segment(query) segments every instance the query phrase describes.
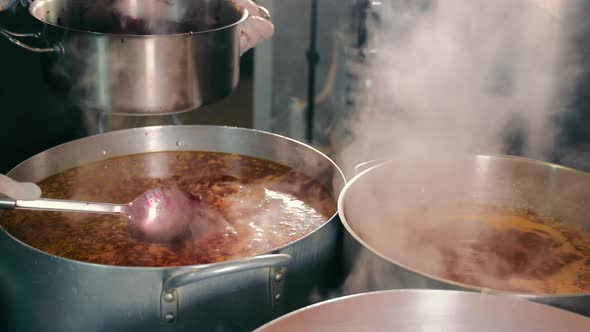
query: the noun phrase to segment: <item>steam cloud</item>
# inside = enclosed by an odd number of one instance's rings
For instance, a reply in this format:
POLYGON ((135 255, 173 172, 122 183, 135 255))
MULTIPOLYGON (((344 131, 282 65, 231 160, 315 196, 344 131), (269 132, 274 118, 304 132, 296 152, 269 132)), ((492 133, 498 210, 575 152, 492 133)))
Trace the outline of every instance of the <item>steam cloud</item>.
POLYGON ((507 135, 514 129, 523 129, 525 138, 523 154, 535 158, 543 158, 551 148, 556 131, 552 118, 568 104, 567 94, 579 69, 569 47, 571 26, 538 5, 544 2, 532 0, 515 1, 509 0, 481 1, 395 1, 389 6, 383 6, 382 27, 373 32, 377 53, 371 60, 366 77, 372 86, 369 90, 370 98, 364 98, 358 106, 359 111, 349 122, 355 141, 342 151, 339 161, 348 172, 358 163, 375 158, 382 159, 430 154, 432 160, 442 155, 484 153, 491 154, 505 152, 507 135))
MULTIPOLYGON (((520 154, 537 159, 546 158, 553 148, 558 130, 554 121, 556 115, 567 110, 572 89, 581 70, 571 42, 576 26, 570 14, 576 11, 577 2, 528 0, 426 1, 395 0, 382 2, 380 25, 372 31, 373 43, 377 52, 369 58, 368 66, 363 69, 368 92, 358 101, 357 112, 347 121, 353 140, 339 152, 338 162, 349 179, 354 174, 356 165, 374 159, 403 161, 419 168, 422 178, 438 179, 450 174, 462 157, 477 154, 499 154, 510 152, 509 138, 520 132, 523 139, 520 154)), ((396 287, 388 277, 380 278, 383 266, 370 266, 371 262, 359 257, 355 268, 338 295, 368 290, 396 287)), ((380 208, 372 200, 379 197, 368 185, 361 201, 350 207, 352 213, 372 222, 370 227, 377 227, 375 211, 380 208)), ((385 230, 372 233, 376 242, 384 244, 402 240, 385 230)), ((401 188, 424 180, 409 176, 400 183, 396 182, 401 188)), ((402 215, 405 211, 387 207, 390 214, 402 215)), ((392 183, 390 174, 386 174, 381 183, 392 183)), ((404 197, 404 202, 417 205, 411 197, 404 197)), ((431 183, 431 188, 454 182, 431 183)), ((395 202, 394 198, 381 196, 381 200, 395 202)))

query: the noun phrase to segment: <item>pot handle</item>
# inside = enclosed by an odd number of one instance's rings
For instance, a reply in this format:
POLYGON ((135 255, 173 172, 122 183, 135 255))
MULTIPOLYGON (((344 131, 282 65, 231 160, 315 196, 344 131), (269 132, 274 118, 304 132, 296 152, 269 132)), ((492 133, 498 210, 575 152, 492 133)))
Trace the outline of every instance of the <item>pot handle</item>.
POLYGON ((178 319, 178 305, 176 289, 202 280, 218 277, 228 274, 247 271, 262 268, 270 268, 270 282, 272 299, 277 302, 280 300, 283 280, 286 266, 290 263, 292 256, 285 254, 271 254, 251 257, 222 263, 213 264, 212 266, 180 273, 170 277, 164 281, 161 297, 161 316, 162 324, 167 325, 173 325, 178 319))
POLYGON ((60 46, 56 46, 48 48, 41 48, 30 46, 26 44, 17 38, 33 38, 41 40, 40 34, 36 33, 17 33, 9 31, 5 29, 0 29, 0 35, 4 36, 7 39, 14 44, 26 50, 37 53, 58 53, 62 50, 60 46))
POLYGON ((267 267, 282 267, 288 265, 291 259, 291 256, 286 254, 271 254, 251 257, 222 263, 218 263, 208 267, 193 270, 175 275, 167 279, 164 283, 163 292, 167 293, 171 292, 180 287, 199 281, 232 273, 240 272, 267 267))
POLYGON ((260 24, 256 21, 271 21, 271 16, 269 11, 265 8, 259 5, 256 5, 257 13, 250 13, 247 19, 242 24, 239 47, 240 55, 243 55, 245 52, 254 47, 263 40, 270 37, 274 32, 274 26, 268 22, 254 29, 249 28, 250 26, 260 24), (244 32, 248 30, 252 32, 244 32))
POLYGON ((368 169, 376 166, 385 162, 385 160, 375 159, 374 160, 370 160, 356 165, 354 169, 356 174, 362 173, 363 172, 368 169))
POLYGON ((271 16, 270 13, 266 8, 259 5, 257 5, 258 9, 258 15, 251 15, 254 17, 259 17, 269 21, 271 20, 271 16))

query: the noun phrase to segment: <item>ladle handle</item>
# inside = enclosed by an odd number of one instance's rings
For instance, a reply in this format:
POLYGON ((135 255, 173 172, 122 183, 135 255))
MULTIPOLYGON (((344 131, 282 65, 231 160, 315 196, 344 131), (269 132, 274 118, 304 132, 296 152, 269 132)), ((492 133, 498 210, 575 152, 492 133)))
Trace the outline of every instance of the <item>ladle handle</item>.
POLYGON ((128 206, 124 205, 104 203, 96 203, 76 201, 49 199, 29 200, 31 201, 21 200, 16 200, 6 197, 8 198, 0 198, 0 209, 19 209, 34 210, 51 211, 74 212, 82 212, 108 214, 124 215, 128 216, 128 206))

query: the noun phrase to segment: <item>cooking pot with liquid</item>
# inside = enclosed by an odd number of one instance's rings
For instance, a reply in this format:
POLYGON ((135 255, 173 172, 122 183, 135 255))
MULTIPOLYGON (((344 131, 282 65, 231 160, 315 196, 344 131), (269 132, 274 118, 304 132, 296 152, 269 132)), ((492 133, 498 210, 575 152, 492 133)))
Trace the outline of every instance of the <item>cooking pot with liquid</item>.
MULTIPOLYGON (((335 213, 323 225, 301 238, 270 252, 225 262, 190 266, 166 267, 129 267, 86 263, 51 255, 28 245, 8 233, 3 227, 0 231, 0 308, 6 330, 15 331, 248 331, 290 311, 312 303, 312 296, 329 290, 339 283, 340 224, 335 213)), ((131 129, 88 137, 61 145, 41 153, 18 165, 8 175, 17 180, 36 182, 74 167, 109 158, 133 154, 162 151, 203 151, 235 153, 280 163, 321 182, 335 198, 345 183, 342 173, 332 161, 320 152, 306 145, 284 137, 254 130, 211 126, 163 126, 131 129)))
POLYGON ((108 113, 130 115, 147 115, 170 114, 193 110, 203 105, 211 103, 229 95, 237 85, 239 78, 240 36, 240 25, 250 17, 270 18, 268 12, 260 6, 260 13, 251 13, 228 0, 141 0, 98 0, 92 1, 70 0, 36 0, 29 7, 29 13, 40 26, 40 31, 28 32, 17 32, 0 29, 0 35, 26 51, 38 53, 42 56, 45 74, 59 93, 65 91, 70 102, 81 109, 108 113))
MULTIPOLYGON (((340 217, 347 231, 344 240, 344 255, 348 273, 345 291, 351 293, 390 289, 417 288, 458 290, 507 295, 551 305, 590 316, 590 292, 579 292, 558 294, 499 290, 456 281, 423 271, 423 266, 447 264, 439 253, 422 250, 399 251, 397 245, 408 236, 394 232, 392 226, 410 211, 426 209, 440 202, 463 202, 527 210, 552 218, 579 231, 590 232, 590 175, 582 172, 557 165, 524 158, 508 156, 480 156, 426 162, 392 161, 368 163, 359 169, 359 173, 347 183, 339 198, 338 207, 340 217)), ((459 228, 451 229, 445 228, 444 236, 450 236, 450 244, 469 240, 459 228)), ((548 271, 548 266, 556 262, 547 257, 537 265, 543 270, 548 271)), ((493 243, 509 250, 514 247, 511 242, 493 243)), ((483 257, 486 266, 494 266, 493 257, 483 257)), ((514 252, 514 260, 526 257, 526 253, 514 252)), ((588 282, 588 278, 581 275, 582 282, 588 282)))

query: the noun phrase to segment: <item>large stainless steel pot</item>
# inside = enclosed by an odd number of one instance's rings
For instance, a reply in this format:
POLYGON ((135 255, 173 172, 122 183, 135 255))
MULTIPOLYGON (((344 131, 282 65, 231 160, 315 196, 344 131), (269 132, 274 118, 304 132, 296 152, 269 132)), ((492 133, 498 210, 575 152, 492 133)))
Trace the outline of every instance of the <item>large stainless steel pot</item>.
POLYGON ((40 23, 43 29, 38 33, 17 33, 0 29, 0 34, 25 50, 46 54, 45 63, 48 75, 53 84, 68 92, 69 101, 80 108, 116 114, 136 115, 177 113, 191 110, 229 95, 237 84, 239 78, 240 26, 250 15, 268 17, 268 12, 260 6, 260 13, 248 13, 245 9, 235 6, 231 0, 96 0, 92 1, 70 0, 36 0, 29 7, 30 15, 40 23), (33 46, 27 39, 37 39, 37 45, 33 46))
MULTIPOLYGON (((15 238, 2 229, 0 235, 0 306, 5 322, 3 328, 10 331, 233 331, 250 330, 293 309, 312 303, 312 295, 335 287, 339 282, 337 257, 340 251, 337 245, 341 228, 335 213, 327 223, 302 239, 264 255, 224 263, 173 268, 135 268, 89 264, 53 256, 33 248, 15 238)), ((85 163, 123 155, 159 151, 190 150, 214 151, 247 155, 281 163, 315 178, 330 188, 336 197, 344 184, 344 178, 336 165, 326 156, 309 146, 287 138, 254 130, 209 126, 164 126, 132 129, 88 137, 53 148, 37 155, 17 166, 8 175, 18 180, 39 181, 51 175, 85 163)))
MULTIPOLYGON (((590 175, 556 165, 523 158, 506 156, 477 156, 424 163, 414 163, 406 161, 391 161, 373 164, 349 181, 341 193, 338 205, 340 217, 347 231, 344 241, 344 256, 349 276, 344 292, 351 293, 387 289, 414 288, 452 289, 510 295, 556 306, 590 316, 590 293, 570 295, 537 295, 495 291, 463 284, 426 274, 394 259, 381 249, 387 246, 387 241, 397 241, 396 234, 387 233, 387 224, 395 222, 395 215, 439 200, 461 201, 527 209, 554 218, 583 230, 590 231, 590 175)), ((404 257, 418 260, 428 258, 406 253, 404 257)))
POLYGON ((554 332, 558 331, 581 332, 590 330, 590 319, 572 313, 547 306, 513 298, 456 291, 426 290, 398 290, 360 294, 331 300, 296 311, 263 326, 254 331, 261 332, 320 331, 324 332, 389 331, 403 332, 436 331, 469 332, 475 331, 482 332, 554 332))

